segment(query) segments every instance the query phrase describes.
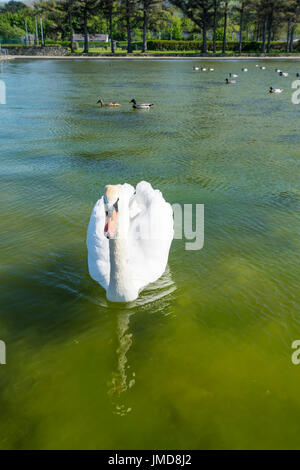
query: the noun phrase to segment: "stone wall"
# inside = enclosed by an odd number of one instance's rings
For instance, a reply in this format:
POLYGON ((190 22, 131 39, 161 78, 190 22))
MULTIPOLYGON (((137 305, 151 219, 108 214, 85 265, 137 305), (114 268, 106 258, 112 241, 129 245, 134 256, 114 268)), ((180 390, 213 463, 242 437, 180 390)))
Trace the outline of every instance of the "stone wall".
POLYGON ((5 46, 9 55, 18 55, 31 56, 35 55, 44 56, 64 56, 68 55, 68 48, 59 46, 52 46, 40 47, 36 46, 30 47, 31 46, 26 47, 18 46, 5 46))

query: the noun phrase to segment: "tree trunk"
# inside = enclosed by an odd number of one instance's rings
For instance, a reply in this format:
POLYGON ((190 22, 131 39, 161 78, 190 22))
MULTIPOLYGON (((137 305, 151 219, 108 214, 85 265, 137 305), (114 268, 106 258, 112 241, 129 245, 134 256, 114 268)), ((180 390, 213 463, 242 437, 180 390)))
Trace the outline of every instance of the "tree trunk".
POLYGON ((88 53, 89 51, 89 43, 88 36, 87 19, 87 10, 85 7, 84 12, 84 53, 88 53))
POLYGON ((214 3, 214 8, 213 25, 213 53, 216 53, 216 35, 217 17, 217 1, 215 0, 214 3))
POLYGON ((291 29, 290 39, 289 48, 289 52, 292 53, 293 51, 293 43, 294 39, 295 25, 293 25, 291 29))
POLYGON ((130 17, 130 0, 126 0, 126 19, 127 37, 127 52, 130 53, 132 52, 131 36, 130 17))
POLYGON ((288 20, 287 36, 286 47, 286 53, 290 52, 289 51, 290 35, 290 20, 288 20))
POLYGON ((207 15, 203 16, 203 36, 202 49, 202 53, 207 53, 207 20, 206 16, 207 15))
POLYGON ((112 23, 113 15, 113 10, 112 5, 109 11, 109 30, 111 45, 111 53, 114 54, 115 52, 114 47, 113 34, 113 27, 112 23))
POLYGON ((148 20, 148 14, 147 7, 146 9, 144 5, 143 18, 143 48, 142 52, 145 53, 147 52, 147 38, 148 20))
POLYGON ((266 39, 267 20, 266 18, 264 19, 263 30, 262 43, 262 47, 261 52, 264 54, 265 53, 266 39))
POLYGON ((225 5, 224 18, 224 23, 223 40, 222 53, 225 54, 226 52, 226 43, 227 25, 227 15, 228 3, 227 1, 225 5))
POLYGON ((273 20, 273 9, 270 14, 269 20, 268 31, 268 36, 267 51, 268 55, 270 53, 271 41, 272 32, 273 20))
POLYGON ((244 7, 244 3, 243 1, 241 5, 240 16, 240 30, 239 47, 239 54, 241 54, 242 50, 242 39, 243 23, 244 7))
POLYGON ((74 48, 73 35, 73 31, 72 14, 70 10, 69 13, 69 19, 70 35, 70 45, 71 53, 74 53, 74 48))

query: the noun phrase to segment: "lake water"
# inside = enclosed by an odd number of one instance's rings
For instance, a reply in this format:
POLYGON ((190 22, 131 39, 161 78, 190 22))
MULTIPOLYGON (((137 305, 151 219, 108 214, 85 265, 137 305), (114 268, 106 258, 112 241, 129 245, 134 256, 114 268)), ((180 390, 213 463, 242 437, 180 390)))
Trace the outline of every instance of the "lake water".
POLYGON ((299 448, 300 395, 299 390, 300 367, 291 362, 293 340, 300 339, 299 252, 300 207, 299 158, 300 139, 299 124, 300 106, 291 104, 291 84, 300 68, 299 61, 265 61, 266 71, 258 69, 255 62, 217 61, 208 63, 216 69, 210 73, 192 72, 196 61, 165 60, 80 60, 18 60, 1 64, 0 78, 7 84, 7 105, 0 105, 1 132, 1 290, 0 337, 7 345, 7 365, 0 365, 0 448, 181 449, 299 448), (185 251, 185 240, 175 240, 171 247, 168 270, 158 284, 149 287, 135 303, 122 306, 107 303, 104 290, 90 278, 87 270, 86 231, 93 204, 100 198, 105 184, 133 183, 147 179, 170 203, 205 204, 205 244, 201 251, 185 251), (132 111, 130 99, 156 104, 151 111, 132 111), (96 102, 101 95, 105 101, 118 100, 122 106, 118 109, 100 109, 96 102), (223 82, 230 71, 239 73, 238 84, 227 86, 223 82), (285 88, 281 95, 268 95, 269 86, 285 88), (277 77, 276 66, 290 73, 288 78, 277 77), (250 68, 248 73, 240 72, 243 66, 250 68))

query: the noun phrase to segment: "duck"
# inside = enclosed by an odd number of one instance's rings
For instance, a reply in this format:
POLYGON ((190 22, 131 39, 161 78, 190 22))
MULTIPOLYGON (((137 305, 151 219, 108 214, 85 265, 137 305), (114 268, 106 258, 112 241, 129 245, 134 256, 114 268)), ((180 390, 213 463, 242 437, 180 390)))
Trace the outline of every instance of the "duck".
POLYGON ((230 73, 229 72, 229 76, 233 78, 237 78, 238 76, 238 74, 230 73))
POLYGON ((281 70, 277 68, 276 70, 275 68, 275 72, 280 73, 281 71, 281 70))
POLYGON ((112 102, 104 103, 102 99, 100 98, 97 103, 98 105, 100 102, 102 108, 103 107, 116 107, 120 106, 120 104, 116 102, 112 102))
POLYGON ((195 66, 194 65, 193 70, 198 71, 199 69, 199 67, 198 66, 195 66))
POLYGON ((283 91, 283 89, 275 89, 271 86, 270 85, 269 92, 270 93, 282 93, 283 91))
POLYGON ((286 72, 284 72, 280 71, 279 74, 279 76, 288 77, 289 74, 286 72))
POLYGON ((161 192, 146 181, 140 181, 135 188, 129 184, 107 185, 101 197, 96 203, 92 211, 87 231, 88 267, 90 276, 105 289, 107 299, 112 302, 131 302, 137 299, 142 289, 162 276, 166 269, 171 245, 174 235, 173 211, 171 206, 164 198, 161 192))
POLYGON ((205 67, 201 67, 201 71, 207 71, 207 68, 205 67))
POLYGON ((243 73, 244 72, 248 72, 248 68, 242 68, 243 73))
POLYGON ((214 68, 209 68, 210 73, 211 72, 214 71, 214 68))
POLYGON ((297 71, 296 76, 296 77, 300 77, 300 75, 297 71))
POLYGON ((154 105, 152 104, 140 104, 138 105, 135 99, 133 99, 129 102, 132 103, 133 103, 133 108, 136 109, 149 109, 154 105))
POLYGON ((227 85, 228 84, 235 84, 238 82, 235 80, 230 80, 227 78, 225 80, 227 85))
POLYGON ((261 66, 260 68, 261 70, 265 70, 267 68, 265 66, 261 66))

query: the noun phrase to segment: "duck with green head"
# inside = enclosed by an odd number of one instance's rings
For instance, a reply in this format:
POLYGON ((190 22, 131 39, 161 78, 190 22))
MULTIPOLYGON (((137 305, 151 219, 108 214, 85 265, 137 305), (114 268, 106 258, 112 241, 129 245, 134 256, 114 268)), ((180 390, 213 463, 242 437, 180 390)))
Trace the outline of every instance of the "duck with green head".
POLYGON ((129 102, 132 103, 133 103, 133 109, 149 109, 154 105, 152 104, 137 104, 136 100, 134 99, 133 99, 129 102))

